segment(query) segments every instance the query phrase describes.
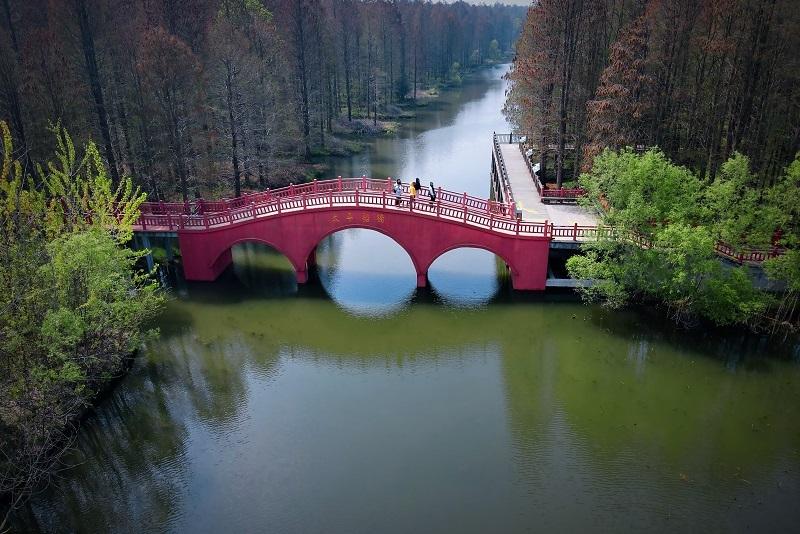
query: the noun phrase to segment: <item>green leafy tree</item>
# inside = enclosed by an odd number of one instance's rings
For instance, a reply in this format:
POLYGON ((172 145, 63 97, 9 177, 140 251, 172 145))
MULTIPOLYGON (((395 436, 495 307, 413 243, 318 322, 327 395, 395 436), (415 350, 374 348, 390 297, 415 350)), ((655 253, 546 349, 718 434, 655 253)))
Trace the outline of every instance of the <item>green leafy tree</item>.
MULTIPOLYGON (((596 158, 592 171, 581 176, 581 185, 591 193, 584 202, 592 203, 602 199, 608 208, 603 217, 603 223, 614 228, 613 232, 605 232, 597 242, 585 245, 582 254, 569 259, 566 267, 573 278, 597 280, 595 284, 580 290, 585 300, 598 301, 616 309, 634 300, 663 303, 677 322, 691 323, 701 316, 721 325, 752 322, 763 313, 770 302, 770 296, 755 289, 746 268, 723 265, 715 253, 715 243, 721 228, 734 228, 734 223, 702 224, 708 220, 718 220, 715 210, 729 207, 733 197, 728 194, 729 185, 721 186, 717 193, 709 193, 698 178, 686 168, 672 164, 660 151, 652 150, 639 156, 628 149, 618 152, 607 150, 596 158)), ((732 163, 730 182, 735 183, 734 169, 742 170, 740 161, 732 163)))
POLYGON ((735 153, 721 167, 713 182, 704 191, 702 199, 704 206, 704 223, 710 227, 716 237, 738 248, 768 248, 771 244, 773 233, 785 222, 785 214, 779 203, 769 201, 763 198, 763 192, 757 188, 758 178, 751 173, 749 159, 740 153, 735 153))
POLYGON ((498 62, 502 59, 502 55, 500 49, 498 41, 494 38, 489 44, 489 50, 487 55, 490 62, 498 62))
POLYGON ((462 81, 461 66, 459 62, 454 62, 449 69, 448 78, 449 83, 455 85, 461 85, 462 81))
POLYGON ((124 362, 138 348, 148 333, 144 326, 159 311, 163 298, 150 274, 137 270, 136 265, 142 254, 125 248, 144 197, 132 187, 130 178, 123 177, 114 188, 96 146, 90 142, 79 157, 69 135, 58 126, 54 128, 57 143, 56 160, 38 168, 43 186, 40 190, 13 157, 13 147, 8 126, 0 121, 3 147, 0 181, 0 381, 0 494, 11 504, 0 520, 2 532, 11 514, 35 488, 48 480, 74 435, 73 424, 97 392, 124 370, 124 362))
POLYGON ((653 149, 639 156, 629 148, 618 152, 607 150, 596 159, 591 173, 583 174, 580 178, 580 183, 588 192, 585 202, 592 204, 603 198, 609 207, 603 222, 630 231, 637 231, 649 235, 656 229, 670 222, 696 222, 700 216, 698 199, 702 186, 700 180, 690 171, 684 167, 673 165, 661 151, 653 149))
POLYGON ((39 166, 38 171, 49 192, 50 226, 49 230, 52 235, 98 227, 109 233, 120 244, 127 243, 132 237, 132 227, 139 215, 139 208, 147 196, 138 189, 134 189, 130 178, 124 177, 114 188, 106 166, 95 144, 91 141, 87 145, 82 158, 78 159, 72 139, 59 124, 52 128, 56 138, 56 162, 48 162, 45 169, 39 166))
POLYGON ((798 301, 800 297, 800 153, 793 162, 788 166, 780 179, 766 194, 766 202, 782 216, 779 228, 780 239, 778 244, 786 250, 783 254, 765 262, 764 267, 769 277, 785 282, 785 288, 777 306, 773 317, 776 326, 782 325, 797 329, 798 301))

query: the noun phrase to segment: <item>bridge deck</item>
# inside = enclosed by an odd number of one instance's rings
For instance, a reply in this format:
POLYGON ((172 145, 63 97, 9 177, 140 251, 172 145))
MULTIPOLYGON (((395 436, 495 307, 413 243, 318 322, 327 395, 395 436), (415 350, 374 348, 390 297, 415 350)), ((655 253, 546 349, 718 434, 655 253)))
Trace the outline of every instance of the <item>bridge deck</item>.
MULTIPOLYGON (((517 144, 500 143, 500 149, 506 167, 511 188, 517 206, 522 212, 523 220, 530 221, 547 221, 557 226, 569 227, 575 224, 579 226, 597 226, 600 218, 594 213, 580 206, 565 204, 546 204, 541 202, 541 197, 535 186, 533 179, 517 144)), ((573 237, 565 237, 554 235, 554 241, 567 240, 572 241, 573 237)), ((579 237, 578 241, 584 239, 579 237)))

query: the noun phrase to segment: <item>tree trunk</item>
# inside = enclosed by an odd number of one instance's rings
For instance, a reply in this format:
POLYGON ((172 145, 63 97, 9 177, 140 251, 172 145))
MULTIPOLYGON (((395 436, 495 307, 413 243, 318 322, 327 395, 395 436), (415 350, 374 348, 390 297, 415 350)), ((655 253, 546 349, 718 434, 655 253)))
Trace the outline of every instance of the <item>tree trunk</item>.
POLYGON ((31 172, 33 166, 30 158, 30 154, 28 149, 17 82, 17 69, 21 61, 19 46, 8 0, 3 0, 3 7, 9 31, 12 47, 14 54, 14 58, 8 60, 8 78, 5 80, 8 92, 9 108, 11 116, 12 126, 16 133, 22 155, 27 169, 31 172))
POLYGON ((349 36, 345 35, 344 38, 344 46, 345 80, 346 97, 348 120, 350 123, 352 120, 352 102, 351 79, 351 65, 349 41, 349 36))
POLYGON ((569 37, 571 22, 571 7, 569 13, 565 21, 563 44, 564 55, 562 59, 561 72, 561 87, 559 111, 559 122, 557 136, 556 169, 556 186, 560 189, 562 185, 563 177, 563 166, 565 142, 567 112, 569 88, 568 83, 571 66, 569 63, 569 37))
POLYGON ((238 157, 238 144, 237 131, 234 110, 234 98, 233 91, 234 75, 232 71, 232 65, 226 62, 226 83, 229 123, 231 134, 231 157, 233 169, 234 187, 234 197, 241 197, 241 181, 238 157))
POLYGON ((414 45, 413 74, 413 96, 414 102, 416 105, 417 96, 418 72, 417 53, 418 47, 416 39, 414 45))
POLYGON ((119 182, 119 176, 112 144, 107 115, 96 57, 94 41, 87 10, 86 0, 75 0, 75 6, 78 15, 82 46, 86 62, 86 66, 99 124, 105 147, 105 153, 114 184, 119 182))
POLYGON ((305 39, 305 30, 303 20, 304 16, 302 2, 301 0, 295 0, 296 7, 294 15, 297 63, 298 76, 300 80, 301 98, 301 112, 303 123, 304 156, 307 161, 310 160, 311 155, 310 144, 310 124, 309 107, 306 52, 305 39))

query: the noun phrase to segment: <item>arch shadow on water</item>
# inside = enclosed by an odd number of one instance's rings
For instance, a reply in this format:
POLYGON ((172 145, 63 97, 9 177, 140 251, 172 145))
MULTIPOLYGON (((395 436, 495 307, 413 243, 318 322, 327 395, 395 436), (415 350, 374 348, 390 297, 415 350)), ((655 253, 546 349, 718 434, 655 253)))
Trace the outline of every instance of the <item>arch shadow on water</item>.
POLYGON ((173 289, 183 296, 190 294, 192 300, 201 304, 232 304, 256 298, 273 298, 290 297, 298 294, 299 289, 293 267, 286 256, 267 244, 256 241, 239 242, 231 248, 233 262, 213 283, 188 281, 184 280, 180 272, 170 280, 173 289))
POLYGON ((496 300, 502 290, 510 290, 511 284, 505 260, 489 250, 475 247, 458 247, 447 251, 434 260, 428 272, 428 279, 434 301, 449 306, 473 308, 484 306, 496 300))

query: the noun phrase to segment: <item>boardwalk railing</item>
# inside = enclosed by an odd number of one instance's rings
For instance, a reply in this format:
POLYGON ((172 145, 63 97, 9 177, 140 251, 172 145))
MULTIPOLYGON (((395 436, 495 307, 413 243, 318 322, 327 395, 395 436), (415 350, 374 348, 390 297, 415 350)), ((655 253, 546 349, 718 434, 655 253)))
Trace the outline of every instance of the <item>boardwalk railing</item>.
MULTIPOLYGON (((535 186, 541 198, 541 202, 577 202, 577 199, 585 194, 585 190, 579 187, 575 188, 568 188, 550 189, 544 186, 534 170, 532 163, 525 150, 528 140, 526 135, 514 133, 502 134, 494 134, 494 141, 496 145, 500 143, 517 144, 522 155, 535 186)), ((499 145, 495 151, 499 152, 499 145)))
MULTIPOLYGON (((768 259, 780 256, 784 253, 784 249, 780 247, 773 247, 767 250, 747 249, 737 249, 722 241, 717 241, 714 246, 715 252, 720 256, 730 261, 740 264, 759 264, 768 259)), ((583 226, 576 224, 569 226, 556 226, 551 223, 548 233, 553 240, 561 240, 584 241, 613 236, 616 231, 613 227, 603 226, 583 226)), ((627 239, 638 246, 646 249, 653 248, 652 240, 641 234, 628 234, 627 239)))
POLYGON ((577 202, 578 198, 585 195, 585 190, 579 187, 578 188, 544 189, 541 191, 542 201, 544 202, 557 200, 563 202, 577 202))
MULTIPOLYGON (((498 134, 493 134, 493 157, 496 164, 498 174, 498 178, 502 187, 504 196, 508 201, 509 204, 514 204, 515 202, 507 170, 500 146, 498 134)), ((504 134, 510 136, 511 134, 504 134)))
POLYGON ((729 260, 739 264, 748 263, 753 263, 758 264, 768 259, 777 257, 783 255, 784 249, 777 247, 773 247, 768 250, 744 249, 738 250, 725 242, 719 241, 715 244, 715 250, 717 254, 729 260))
POLYGON ((599 226, 579 225, 576 223, 570 226, 556 226, 551 223, 549 233, 553 239, 562 240, 566 239, 574 241, 583 240, 592 240, 610 236, 613 232, 613 228, 609 227, 599 226))
POLYGON ((529 173, 541 198, 544 188, 538 176, 533 168, 533 165, 524 148, 524 142, 520 142, 518 146, 522 154, 524 160, 528 169, 529 173))

